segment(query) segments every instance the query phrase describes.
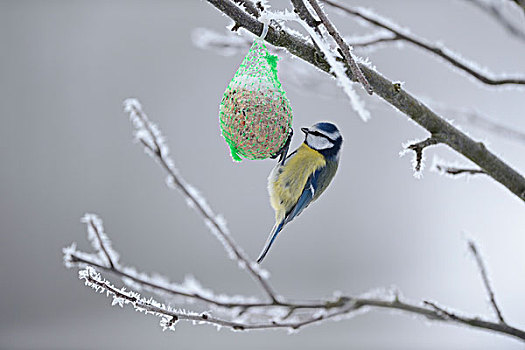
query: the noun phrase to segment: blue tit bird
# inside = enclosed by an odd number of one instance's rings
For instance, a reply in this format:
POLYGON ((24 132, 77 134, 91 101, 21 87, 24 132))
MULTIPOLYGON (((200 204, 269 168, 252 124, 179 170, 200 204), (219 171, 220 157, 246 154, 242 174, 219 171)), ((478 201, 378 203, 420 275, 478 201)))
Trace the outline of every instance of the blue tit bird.
POLYGON ((336 173, 343 139, 336 125, 328 122, 319 122, 308 128, 300 128, 306 134, 303 144, 275 167, 270 174, 268 180, 268 188, 271 205, 274 209, 276 222, 260 255, 256 262, 261 263, 284 226, 296 217, 325 191, 336 173))

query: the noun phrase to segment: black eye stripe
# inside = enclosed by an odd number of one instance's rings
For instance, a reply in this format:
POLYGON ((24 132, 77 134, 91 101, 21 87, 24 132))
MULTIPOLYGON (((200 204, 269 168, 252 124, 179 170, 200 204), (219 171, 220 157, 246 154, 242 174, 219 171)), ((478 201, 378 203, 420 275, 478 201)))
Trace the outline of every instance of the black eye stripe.
POLYGON ((317 131, 310 131, 309 134, 311 134, 315 136, 320 136, 325 138, 331 142, 333 143, 337 142, 326 135, 321 133, 317 131))

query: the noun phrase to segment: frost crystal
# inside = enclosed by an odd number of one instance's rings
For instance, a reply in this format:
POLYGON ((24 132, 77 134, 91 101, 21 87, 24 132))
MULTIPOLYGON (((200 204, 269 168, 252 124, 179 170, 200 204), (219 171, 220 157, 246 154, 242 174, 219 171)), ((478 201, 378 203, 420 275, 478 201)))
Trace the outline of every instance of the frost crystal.
POLYGON ((114 295, 111 306, 119 305, 117 306, 123 307, 125 303, 125 299, 115 296, 114 295))
POLYGON ((64 265, 68 268, 71 268, 75 266, 72 261, 72 255, 73 255, 77 252, 76 247, 76 243, 72 243, 71 245, 62 249, 63 255, 63 261, 64 265))
POLYGON ((163 317, 162 317, 160 321, 160 326, 161 326, 163 331, 169 330, 174 331, 175 331, 175 325, 177 322, 178 321, 173 321, 173 318, 163 317))

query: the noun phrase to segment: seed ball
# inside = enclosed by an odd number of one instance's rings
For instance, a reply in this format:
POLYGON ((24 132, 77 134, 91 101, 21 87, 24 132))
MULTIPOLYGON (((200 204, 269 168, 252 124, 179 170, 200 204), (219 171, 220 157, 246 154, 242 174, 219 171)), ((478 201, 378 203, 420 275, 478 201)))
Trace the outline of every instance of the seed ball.
POLYGON ((228 89, 224 94, 220 109, 220 120, 223 136, 228 142, 235 147, 239 155, 248 159, 266 159, 278 153, 284 145, 288 137, 288 132, 291 127, 292 118, 291 109, 288 101, 281 91, 275 90, 267 90, 263 92, 256 90, 249 90, 245 88, 228 89))

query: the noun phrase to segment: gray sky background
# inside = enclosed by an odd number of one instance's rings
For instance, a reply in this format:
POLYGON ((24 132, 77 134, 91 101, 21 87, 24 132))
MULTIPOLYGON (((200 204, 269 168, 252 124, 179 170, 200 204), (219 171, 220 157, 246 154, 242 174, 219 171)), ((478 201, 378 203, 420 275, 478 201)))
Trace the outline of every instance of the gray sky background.
MULTIPOLYGON (((513 339, 461 327, 431 323, 409 315, 376 310, 346 321, 307 328, 294 336, 281 331, 238 333, 179 322, 177 332, 162 332, 157 320, 126 309, 110 308, 110 300, 83 286, 75 271, 63 268, 61 248, 75 241, 82 250, 90 250, 80 218, 86 212, 99 213, 122 261, 147 272, 159 272, 178 282, 190 273, 212 290, 225 293, 258 294, 255 284, 227 258, 219 243, 210 235, 202 221, 176 192, 167 190, 161 170, 132 142, 131 127, 120 106, 126 97, 137 97, 167 138, 177 166, 188 181, 201 190, 215 210, 225 215, 233 236, 252 258, 258 254, 274 221, 266 190, 266 179, 274 161, 233 163, 218 128, 218 106, 223 92, 244 55, 226 57, 194 47, 190 35, 197 26, 223 31, 229 22, 204 1, 5 1, 0 1, 0 241, 0 349, 99 349, 104 348, 253 349, 396 349, 519 349, 523 346, 513 339)), ((461 232, 467 232, 478 240, 503 312, 510 323, 525 329, 525 219, 523 203, 495 181, 485 177, 451 179, 428 171, 433 157, 469 163, 442 145, 426 151, 427 168, 421 181, 412 176, 411 155, 399 158, 402 142, 425 138, 427 133, 376 97, 365 98, 373 118, 364 124, 351 109, 343 94, 329 78, 312 69, 307 76, 296 73, 304 64, 297 60, 282 60, 279 73, 294 110, 294 129, 328 119, 338 124, 345 138, 341 167, 330 189, 284 231, 265 262, 277 290, 291 298, 320 298, 337 290, 356 295, 374 288, 396 285, 408 299, 431 299, 465 312, 493 318, 473 259, 469 257, 461 232)), ((355 1, 350 4, 368 6, 430 41, 440 41, 495 73, 525 73, 525 42, 510 37, 494 20, 463 1, 355 1)), ((414 48, 389 46, 367 54, 380 72, 392 80, 400 80, 411 93, 457 108, 476 108, 502 124, 525 131, 525 101, 523 89, 487 88, 452 70, 433 57, 414 48)), ((488 146, 521 173, 525 173, 525 146, 457 121, 457 125, 488 146)), ((353 35, 369 33, 374 29, 361 27, 352 19, 329 12, 342 31, 353 35)), ((291 147, 296 148, 302 140, 296 136, 291 147)))

